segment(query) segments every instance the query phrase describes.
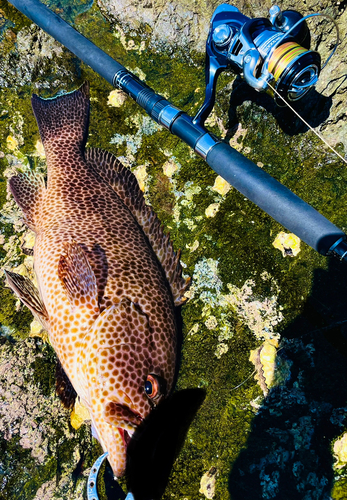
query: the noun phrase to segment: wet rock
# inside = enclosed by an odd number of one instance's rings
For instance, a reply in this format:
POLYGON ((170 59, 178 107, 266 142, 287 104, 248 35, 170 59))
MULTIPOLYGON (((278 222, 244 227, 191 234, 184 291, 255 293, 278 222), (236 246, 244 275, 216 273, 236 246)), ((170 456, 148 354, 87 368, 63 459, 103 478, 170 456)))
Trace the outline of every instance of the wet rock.
MULTIPOLYGON (((192 55, 195 51, 204 53, 210 19, 219 2, 191 2, 187 0, 148 0, 144 2, 139 0, 98 0, 98 5, 105 16, 128 33, 140 33, 150 46, 162 50, 180 49, 184 53, 192 55)), ((299 11, 304 16, 318 12, 329 15, 335 19, 340 31, 340 43, 335 54, 321 74, 316 90, 325 97, 317 104, 317 94, 313 92, 306 105, 310 109, 305 118, 333 146, 341 142, 347 148, 347 130, 344 105, 347 89, 347 61, 345 56, 347 45, 347 10, 343 1, 332 4, 329 0, 304 2, 294 2, 290 0, 280 6, 283 10, 292 9, 299 11), (327 119, 323 122, 319 119, 323 106, 329 107, 327 119)), ((336 32, 333 24, 323 17, 307 20, 311 34, 311 49, 316 50, 322 55, 322 62, 326 61, 336 41, 336 32)), ((242 13, 250 17, 269 17, 270 1, 262 2, 257 0, 250 3, 243 0, 232 2, 242 13)))
MULTIPOLYGON (((183 313, 183 343, 178 388, 205 387, 207 397, 190 429, 171 476, 166 495, 198 500, 201 475, 214 463, 220 478, 215 489, 220 498, 250 499, 257 498, 321 498, 330 494, 334 439, 344 434, 346 419, 346 392, 338 381, 345 380, 345 359, 339 361, 339 352, 313 335, 312 346, 307 332, 329 326, 332 316, 341 321, 342 334, 345 317, 344 288, 338 284, 345 281, 342 267, 329 269, 329 278, 323 278, 328 260, 302 244, 299 258, 285 260, 271 243, 282 228, 232 188, 227 193, 210 168, 184 145, 142 114, 131 98, 119 106, 109 105, 110 87, 84 66, 72 65, 67 51, 59 52, 54 44, 46 66, 35 45, 36 29, 27 24, 23 27, 7 25, 0 35, 5 85, 1 90, 1 141, 0 164, 6 173, 2 183, 3 207, 1 222, 2 264, 12 268, 23 265, 23 227, 20 213, 5 195, 6 179, 26 167, 45 172, 44 153, 30 109, 30 97, 37 87, 46 88, 46 98, 68 85, 77 87, 85 77, 91 81, 92 105, 89 146, 109 150, 135 172, 147 197, 171 236, 175 249, 181 248, 185 273, 194 278, 183 313), (256 367, 266 382, 267 398, 263 397, 249 360, 251 350, 259 354, 256 367), (295 338, 289 346, 264 349, 264 341, 277 341, 287 333, 295 338), (215 203, 220 208, 214 217, 206 217, 205 209, 215 203), (18 35, 25 45, 16 46, 18 35), (333 416, 339 425, 329 423, 333 416)), ((115 2, 100 0, 101 9, 113 24, 106 23, 95 3, 89 14, 80 16, 79 29, 175 104, 192 115, 203 101, 203 53, 209 18, 218 2, 183 4, 190 13, 185 22, 181 9, 168 2, 115 2), (189 55, 191 64, 180 58, 179 46, 189 55), (147 10, 153 17, 142 23, 141 12, 147 10), (105 10, 106 5, 118 11, 113 16, 105 10), (193 25, 198 13, 198 29, 193 25)), ((346 171, 311 133, 293 126, 296 118, 287 117, 287 129, 283 125, 284 109, 276 112, 270 97, 251 92, 248 87, 238 102, 240 91, 231 75, 223 74, 220 81, 216 109, 208 122, 208 128, 308 201, 340 227, 346 226, 346 171), (234 129, 228 122, 235 116, 234 129)), ((11 500, 19 498, 17 490, 28 480, 28 469, 36 479, 28 499, 82 498, 85 474, 92 458, 89 427, 83 424, 74 435, 68 412, 61 428, 70 432, 72 437, 61 443, 58 427, 47 431, 50 442, 40 433, 36 439, 38 457, 32 455, 33 433, 39 433, 35 407, 41 406, 25 396, 27 414, 34 408, 31 428, 25 416, 23 425, 11 439, 5 441, 6 470, 14 489, 0 494, 11 500), (39 456, 45 456, 44 463, 38 463, 39 456)), ((337 126, 345 127, 343 113, 344 79, 330 81, 329 66, 322 74, 325 96, 334 88, 323 123, 310 119, 319 113, 319 106, 303 103, 300 112, 306 107, 310 123, 321 127, 342 110, 337 126)), ((29 363, 16 363, 25 375, 21 390, 41 402, 41 389, 55 408, 53 395, 54 371, 34 369, 35 380, 24 379, 33 375, 29 363), (39 393, 28 387, 35 382, 39 393)), ((3 289, 1 315, 2 321, 0 342, 12 341, 16 324, 10 319, 17 303, 8 290, 3 289)), ((271 3, 252 2, 252 7, 238 1, 237 6, 247 15, 266 16, 271 3)), ((337 60, 334 76, 343 75, 345 62, 339 49, 330 64, 337 60)), ((332 33, 324 28, 322 37, 313 35, 313 46, 322 47, 332 33)), ((344 25, 344 3, 329 7, 344 25)), ((310 0, 302 9, 303 14, 325 6, 310 0)), ((16 410, 15 383, 12 388, 4 384, 16 410)), ((333 142, 344 134, 332 131, 333 142)), ((282 7, 302 8, 295 2, 282 7)), ((50 429, 44 414, 42 427, 50 429)), ((15 364, 18 358, 16 345, 13 352, 15 364)), ((45 359, 35 352, 39 364, 45 359)), ((22 346, 31 353, 30 343, 22 346)))
POLYGON ((25 483, 33 492, 37 491, 36 499, 52 498, 53 491, 62 497, 81 500, 86 479, 82 470, 78 473, 79 477, 72 478, 82 456, 91 444, 91 439, 87 434, 76 439, 76 433, 69 425, 68 414, 55 393, 55 382, 54 378, 55 358, 52 349, 39 339, 31 338, 13 345, 2 341, 0 347, 0 423, 2 458, 2 470, 5 466, 6 479, 0 487, 0 493, 5 498, 16 498, 15 493, 22 483, 21 479, 16 483, 26 469, 25 483))
MULTIPOLYGON (((22 86, 30 84, 36 78, 40 81, 40 75, 44 74, 49 65, 54 70, 55 78, 63 74, 62 68, 59 59, 62 55, 63 49, 61 45, 35 25, 21 29, 17 35, 13 32, 8 30, 4 39, 0 44, 0 48, 2 55, 0 62, 0 87, 22 86), (52 60, 56 61, 55 64, 52 60)), ((46 86, 47 82, 42 81, 38 86, 46 86)), ((13 146, 16 144, 13 139, 13 146)))
MULTIPOLYGON (((110 19, 128 30, 138 30, 142 28, 144 35, 154 47, 163 48, 173 47, 201 52, 205 50, 205 46, 211 15, 219 3, 206 1, 192 2, 188 0, 169 1, 163 0, 98 0, 98 4, 105 15, 110 19)), ((266 6, 258 0, 254 1, 251 7, 246 1, 242 0, 236 3, 238 8, 247 15, 266 15, 266 6)), ((271 3, 267 2, 270 8, 271 3)))

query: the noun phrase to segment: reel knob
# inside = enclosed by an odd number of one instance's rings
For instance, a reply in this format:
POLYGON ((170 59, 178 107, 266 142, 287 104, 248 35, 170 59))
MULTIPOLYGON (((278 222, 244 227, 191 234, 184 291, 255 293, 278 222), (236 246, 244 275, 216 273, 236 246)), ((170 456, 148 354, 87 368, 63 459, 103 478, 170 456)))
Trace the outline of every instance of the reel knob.
POLYGON ((227 24, 221 24, 215 28, 212 35, 212 39, 217 48, 221 49, 228 45, 233 35, 233 31, 229 25, 227 24))
POLYGON ((282 11, 278 5, 274 5, 270 8, 269 12, 270 16, 270 21, 273 26, 275 26, 279 27, 282 25, 283 21, 282 11))

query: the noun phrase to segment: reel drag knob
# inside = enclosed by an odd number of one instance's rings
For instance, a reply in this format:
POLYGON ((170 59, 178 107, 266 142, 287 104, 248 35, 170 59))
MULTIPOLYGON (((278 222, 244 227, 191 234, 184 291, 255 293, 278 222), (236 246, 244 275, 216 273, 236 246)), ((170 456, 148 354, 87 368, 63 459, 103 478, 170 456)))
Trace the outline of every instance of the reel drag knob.
POLYGON ((233 31, 231 27, 227 24, 221 24, 215 28, 212 35, 212 39, 215 45, 218 49, 221 49, 228 45, 233 35, 233 31))

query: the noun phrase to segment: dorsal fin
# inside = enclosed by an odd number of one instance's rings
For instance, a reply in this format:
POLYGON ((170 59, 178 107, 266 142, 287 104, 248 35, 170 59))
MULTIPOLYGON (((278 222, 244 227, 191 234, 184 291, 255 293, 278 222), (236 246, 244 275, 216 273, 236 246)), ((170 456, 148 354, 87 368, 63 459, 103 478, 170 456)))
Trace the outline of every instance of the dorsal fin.
POLYGON ((86 141, 89 117, 89 85, 86 81, 78 90, 49 99, 43 99, 34 94, 32 97, 32 106, 39 128, 40 135, 44 146, 46 146, 48 142, 53 143, 58 143, 61 137, 65 143, 69 143, 83 149, 86 141))
POLYGON ((39 225, 39 216, 40 204, 46 188, 43 176, 33 172, 29 171, 27 172, 18 174, 10 179, 9 184, 10 189, 16 202, 19 206, 22 209, 25 221, 29 228, 34 231, 39 225))
POLYGON ((31 311, 46 330, 49 330, 49 318, 48 313, 37 289, 30 279, 7 270, 4 270, 7 283, 20 299, 31 311))
POLYGON ((163 268, 171 288, 174 299, 175 305, 178 306, 185 302, 184 294, 190 283, 190 278, 186 279, 182 278, 182 269, 180 263, 180 251, 176 254, 170 241, 169 236, 164 234, 161 224, 155 213, 146 203, 142 192, 139 187, 136 177, 130 170, 123 166, 121 162, 112 154, 100 149, 87 149, 85 152, 85 159, 95 170, 114 190, 134 216, 146 235, 163 268))

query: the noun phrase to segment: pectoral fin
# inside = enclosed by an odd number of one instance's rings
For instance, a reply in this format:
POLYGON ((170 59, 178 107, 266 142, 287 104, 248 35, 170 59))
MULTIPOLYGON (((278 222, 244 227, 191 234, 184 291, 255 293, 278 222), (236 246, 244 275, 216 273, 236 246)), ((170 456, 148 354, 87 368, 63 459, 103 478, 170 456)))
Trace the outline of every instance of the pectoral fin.
POLYGON ((98 314, 99 312, 96 278, 85 253, 81 246, 75 242, 65 244, 65 252, 60 258, 58 266, 58 275, 62 283, 71 305, 75 308, 85 308, 89 309, 91 313, 98 314))
POLYGON ((23 211, 24 218, 26 223, 30 229, 35 230, 39 225, 39 213, 40 205, 45 189, 45 183, 43 177, 33 172, 25 172, 11 178, 9 182, 9 186, 16 202, 23 211))
POLYGON ((56 371, 56 392, 58 396, 62 402, 63 406, 67 409, 72 409, 75 403, 76 398, 77 394, 69 379, 64 370, 59 360, 57 360, 56 371))
POLYGON ((7 283, 20 299, 31 311, 35 317, 47 331, 49 328, 49 317, 46 309, 37 289, 30 279, 6 270, 4 270, 7 283))

